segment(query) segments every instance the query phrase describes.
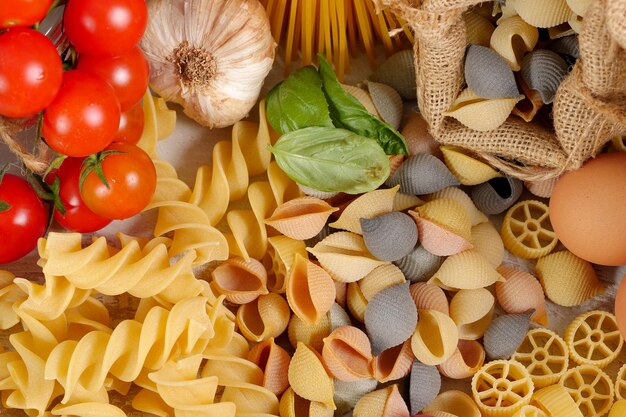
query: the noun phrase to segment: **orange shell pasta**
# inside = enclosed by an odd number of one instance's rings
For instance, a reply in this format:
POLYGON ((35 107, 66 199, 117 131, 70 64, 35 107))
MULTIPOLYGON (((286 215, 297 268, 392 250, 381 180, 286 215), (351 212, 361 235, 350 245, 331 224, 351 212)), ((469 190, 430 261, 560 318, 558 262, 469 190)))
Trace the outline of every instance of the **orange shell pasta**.
POLYGON ((431 309, 439 311, 449 316, 449 305, 445 292, 439 287, 433 284, 417 282, 411 285, 409 289, 412 298, 418 310, 427 310, 431 309))
POLYGON ((254 346, 248 354, 248 359, 259 366, 263 372, 263 386, 275 394, 280 395, 288 388, 289 384, 287 376, 288 369, 291 358, 289 354, 281 347, 276 344, 272 337, 254 346))
POLYGON ((298 254, 296 254, 293 264, 289 272, 289 276, 287 281, 286 294, 289 305, 294 314, 295 314, 306 323, 313 324, 329 311, 335 300, 336 296, 336 291, 334 282, 330 276, 324 269, 298 254))
POLYGON ((542 325, 546 325, 548 321, 547 311, 544 292, 539 281, 528 272, 523 271, 501 266, 497 270, 507 281, 496 283, 496 296, 500 305, 506 313, 513 314, 520 314, 535 308, 535 312, 531 316, 531 320, 542 325))
POLYGON ((247 261, 245 259, 236 257, 225 261, 216 268, 211 274, 213 279, 212 286, 218 294, 224 294, 229 302, 237 304, 245 304, 251 302, 259 296, 268 293, 267 286, 267 272, 262 263, 252 258, 247 261))
POLYGON ((484 348, 479 342, 471 340, 459 340, 457 348, 451 357, 437 367, 442 375, 452 379, 464 379, 472 376, 484 365, 486 354, 484 348))
POLYGON ((322 356, 325 365, 331 375, 335 378, 342 381, 353 381, 372 377, 371 365, 372 359, 371 344, 366 334, 358 328, 350 326, 342 326, 332 331, 330 335, 324 338, 324 346, 322 352, 322 356))
POLYGON ((300 197, 283 203, 277 207, 271 217, 265 220, 265 224, 274 228, 284 235, 297 240, 304 240, 309 239, 317 235, 322 229, 331 214, 339 209, 331 206, 323 200, 313 197, 300 197))
POLYGON ((399 379, 408 375, 415 357, 412 351, 411 345, 411 341, 408 340, 401 345, 393 347, 382 352, 377 356, 373 358, 372 365, 374 377, 376 380, 382 383, 399 379))

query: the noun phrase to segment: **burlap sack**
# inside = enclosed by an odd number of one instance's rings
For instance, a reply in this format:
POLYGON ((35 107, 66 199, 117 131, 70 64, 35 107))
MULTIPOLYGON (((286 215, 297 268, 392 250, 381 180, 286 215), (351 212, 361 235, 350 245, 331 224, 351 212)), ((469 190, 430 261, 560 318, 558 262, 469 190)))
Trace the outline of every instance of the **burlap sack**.
POLYGON ((443 144, 460 146, 472 151, 506 173, 525 180, 547 179, 580 166, 584 161, 598 153, 605 143, 615 136, 626 132, 626 11, 626 0, 595 0, 584 18, 584 27, 579 39, 581 57, 570 74, 562 83, 555 98, 552 115, 554 126, 542 125, 537 122, 527 123, 513 116, 497 129, 487 132, 478 132, 464 126, 454 119, 442 115, 448 110, 464 86, 463 68, 466 45, 465 24, 461 14, 481 1, 476 0, 388 0, 383 2, 411 25, 415 33, 415 50, 417 90, 420 110, 429 124, 432 135, 443 144))
POLYGON ((55 154, 52 151, 43 141, 39 140, 34 144, 35 136, 34 132, 30 137, 24 131, 29 128, 34 128, 33 123, 36 123, 36 119, 13 119, 0 116, 0 142, 4 142, 12 153, 16 155, 19 160, 28 170, 38 174, 43 174, 48 168, 55 154))

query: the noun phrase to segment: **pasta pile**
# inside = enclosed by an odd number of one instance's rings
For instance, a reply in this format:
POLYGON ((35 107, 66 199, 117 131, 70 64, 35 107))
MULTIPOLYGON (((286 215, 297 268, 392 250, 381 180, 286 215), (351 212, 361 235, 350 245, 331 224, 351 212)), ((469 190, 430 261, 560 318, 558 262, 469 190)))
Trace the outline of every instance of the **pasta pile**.
POLYGON ((485 7, 468 10, 463 16, 467 29, 467 51, 464 68, 464 75, 467 86, 444 115, 454 118, 467 127, 479 131, 490 131, 502 125, 511 113, 527 122, 532 121, 543 106, 552 103, 557 89, 579 55, 577 35, 580 30, 582 20, 590 1, 525 1, 494 2, 492 14, 485 7), (550 42, 540 40, 539 28, 548 28, 550 42))
POLYGON ((530 330, 509 360, 498 360, 487 363, 472 378, 472 396, 484 416, 519 416, 534 415, 583 417, 604 415, 610 412, 611 417, 623 409, 624 366, 618 373, 615 382, 604 370, 620 353, 624 342, 617 328, 615 316, 605 311, 590 311, 574 319, 567 328, 564 339, 549 329, 541 328, 530 330))
POLYGON ((387 10, 376 11, 374 2, 367 0, 337 0, 329 1, 307 0, 262 0, 269 18, 273 36, 277 43, 284 45, 285 51, 285 73, 289 72, 293 60, 297 58, 299 52, 302 66, 312 64, 316 53, 326 54, 328 60, 334 62, 338 77, 341 81, 349 68, 350 55, 354 56, 360 48, 364 48, 371 66, 375 61, 375 43, 380 42, 389 56, 396 50, 406 48, 408 41, 412 42, 413 36, 405 22, 387 10), (401 36, 393 36, 400 33, 404 34, 401 36))

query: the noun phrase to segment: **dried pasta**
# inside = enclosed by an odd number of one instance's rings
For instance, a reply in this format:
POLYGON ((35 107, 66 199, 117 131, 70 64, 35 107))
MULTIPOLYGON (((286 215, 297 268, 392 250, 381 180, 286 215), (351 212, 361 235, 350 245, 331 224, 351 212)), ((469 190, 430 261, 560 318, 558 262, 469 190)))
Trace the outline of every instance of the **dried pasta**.
POLYGON ((455 187, 448 187, 432 194, 425 196, 426 200, 440 199, 440 198, 453 200, 463 207, 468 215, 469 215, 472 227, 473 227, 479 224, 488 222, 487 216, 479 210, 475 206, 469 195, 459 188, 455 187))
POLYGON ((536 259, 549 254, 556 246, 558 238, 553 230, 549 217, 549 210, 548 206, 541 202, 533 200, 526 200, 518 203, 509 208, 504 218, 501 231, 502 239, 506 248, 513 254, 522 258, 529 259, 536 259))
POLYGON ((330 407, 334 410, 336 407, 333 400, 334 392, 334 388, 332 379, 327 373, 319 353, 299 341, 289 366, 288 375, 289 382, 291 387, 296 394, 310 401, 317 401, 330 407))
POLYGON ((502 266, 496 270, 505 278, 505 282, 496 282, 496 294, 498 302, 505 312, 511 314, 519 314, 534 309, 535 311, 531 317, 531 321, 544 325, 548 323, 548 318, 544 292, 539 281, 534 276, 527 272, 502 266))
POLYGON ((488 131, 496 129, 505 122, 515 106, 524 96, 518 96, 514 98, 484 99, 479 96, 467 87, 457 98, 450 109, 442 114, 445 116, 452 117, 468 128, 478 131, 488 131))
POLYGON ((286 291, 287 279, 288 274, 297 255, 308 260, 308 254, 305 243, 282 235, 268 237, 268 247, 266 255, 263 261, 267 265, 268 273, 268 282, 267 286, 270 291, 278 293, 283 293, 286 291))
POLYGON ((467 417, 480 417, 480 411, 470 396, 461 391, 455 390, 449 390, 439 394, 428 406, 424 408, 423 412, 435 415, 439 415, 436 413, 446 413, 443 414, 467 417))
POLYGON ((410 286, 409 291, 418 310, 426 310, 431 309, 439 311, 449 316, 449 304, 446 295, 442 289, 436 285, 425 283, 415 283, 410 286))
POLYGON ((401 212, 392 212, 379 215, 370 219, 360 219, 365 244, 372 255, 379 259, 387 261, 397 261, 410 253, 417 243, 418 237, 418 230, 416 225, 411 217, 401 212))
POLYGON ((364 298, 369 302, 376 294, 385 289, 394 285, 404 284, 406 280, 401 270, 393 264, 385 264, 376 268, 362 279, 358 281, 358 285, 364 298))
POLYGON ((610 377, 600 369, 594 365, 586 364, 571 369, 564 373, 559 382, 566 390, 581 411, 584 416, 601 416, 609 412, 613 404, 614 390, 614 384, 610 377))
POLYGON ((301 197, 281 203, 269 218, 265 219, 265 224, 269 225, 288 237, 298 240, 305 240, 313 237, 321 231, 330 215, 339 209, 331 206, 323 200, 313 197, 301 197))
POLYGON ((293 265, 290 270, 287 282, 286 297, 291 310, 302 320, 308 324, 315 324, 321 317, 329 312, 335 301, 336 295, 336 289, 333 281, 329 274, 319 266, 298 254, 296 254, 293 265))
POLYGON ((267 286, 267 272, 262 264, 258 261, 254 259, 247 260, 235 257, 224 262, 214 269, 211 274, 212 278, 212 286, 217 294, 223 294, 227 301, 237 304, 245 304, 251 302, 259 296, 268 293, 267 286))
POLYGON ((446 164, 450 170, 459 180, 462 185, 476 185, 497 177, 502 176, 495 169, 483 162, 468 155, 457 148, 450 146, 441 146, 440 148, 443 154, 446 164))
POLYGON ((504 259, 505 253, 504 245, 499 232, 491 222, 486 222, 473 226, 471 230, 472 242, 475 251, 483 255, 490 263, 494 267, 498 268, 504 259))
MULTIPOLYGON (((513 72, 507 61, 494 50, 484 46, 476 45, 468 45, 464 66, 464 73, 466 82, 469 89, 475 93, 479 97, 491 99, 514 98, 518 96, 519 92, 513 72)), ((498 25, 494 33, 495 34, 502 30, 502 25, 498 25)), ((481 167, 484 169, 488 167, 481 167)))
POLYGON ((438 365, 443 363, 455 352, 459 338, 457 327, 450 317, 436 310, 419 310, 419 322, 411 339, 411 346, 416 359, 427 365, 438 365))
POLYGON ((268 389, 276 395, 282 394, 289 386, 287 375, 288 368, 291 358, 288 352, 274 342, 274 338, 270 338, 252 347, 247 356, 248 360, 256 364, 263 372, 262 386, 268 389))
POLYGON ((397 385, 393 385, 365 394, 356 404, 352 413, 356 417, 410 417, 408 408, 398 389, 397 385))
POLYGON ((616 377, 615 384, 615 395, 618 400, 626 400, 626 364, 619 369, 616 377))
POLYGON ((483 365, 485 360, 486 354, 482 344, 476 341, 468 340, 459 340, 456 351, 446 361, 438 366, 440 373, 444 376, 454 379, 464 379, 473 376, 483 365))
POLYGON ((474 289, 487 287, 499 281, 504 281, 504 279, 489 262, 486 258, 477 252, 472 250, 469 250, 453 255, 445 259, 440 268, 428 282, 440 286, 445 289, 474 289))
POLYGON ((410 388, 410 405, 411 413, 415 414, 434 401, 441 389, 441 377, 436 367, 422 364, 418 361, 414 361, 411 369, 410 388))
POLYGON ((471 340, 476 340, 482 337, 491 323, 495 306, 495 299, 491 292, 483 288, 467 290, 461 290, 454 295, 450 302, 450 316, 457 326, 460 339, 471 340))
POLYGON ((517 361, 526 367, 532 379, 536 389, 542 388, 557 383, 567 370, 569 365, 569 355, 567 346, 564 340, 554 332, 545 328, 537 328, 529 331, 521 344, 511 358, 517 361))
POLYGON ((272 337, 278 337, 288 326, 291 314, 291 311, 287 302, 282 296, 274 293, 271 293, 260 296, 247 304, 240 305, 237 312, 237 324, 242 335, 251 342, 259 342, 272 337))
POLYGON ((410 156, 385 183, 389 187, 400 185, 399 191, 406 194, 415 195, 422 195, 434 193, 447 187, 460 185, 459 181, 449 170, 443 162, 436 157, 429 154, 419 153, 410 156))
POLYGON ((600 368, 604 368, 616 359, 620 353, 623 347, 624 341, 618 328, 615 316, 613 314, 603 311, 596 310, 583 313, 575 319, 567 326, 564 339, 568 347, 570 356, 573 361, 579 365, 586 364, 594 365, 600 368))
POLYGON ((567 21, 571 14, 571 10, 565 0, 551 0, 547 1, 539 0, 511 0, 506 4, 513 8, 522 19, 529 24, 538 28, 547 28, 556 26, 567 21))
POLYGON ((535 405, 543 411, 549 416, 583 417, 583 414, 581 413, 573 399, 569 396, 566 390, 560 385, 551 385, 535 392, 532 397, 531 405, 535 405))
POLYGON ((396 195, 400 187, 396 186, 388 189, 379 189, 365 193, 358 197, 345 207, 337 221, 329 224, 333 228, 346 230, 358 234, 362 234, 360 219, 369 219, 381 214, 392 212, 396 195))
POLYGON ((514 16, 500 20, 490 39, 490 47, 500 55, 509 65, 513 71, 520 71, 522 61, 524 54, 534 49, 539 39, 539 32, 537 28, 527 23, 519 16, 514 16))
POLYGON ((293 390, 290 386, 285 392, 281 398, 280 403, 280 417, 300 417, 304 416, 327 417, 332 417, 334 413, 332 408, 330 406, 314 401, 310 401, 301 397, 293 391, 293 390))
POLYGON ((371 363, 373 359, 371 345, 369 340, 366 334, 358 328, 351 326, 342 326, 332 331, 324 340, 324 347, 322 351, 322 356, 326 367, 331 375, 336 379, 348 382, 363 379, 372 378, 372 374, 371 363))
POLYGON ((512 356, 522 343, 529 327, 529 318, 532 313, 532 309, 530 312, 523 314, 502 315, 493 320, 491 324, 485 333, 483 343, 488 359, 508 359, 512 356))
POLYGON ((487 19, 478 13, 472 11, 468 11, 463 14, 463 16, 466 28, 467 40, 467 44, 472 44, 485 46, 489 46, 490 39, 492 34, 495 29, 494 25, 487 19))
POLYGON ((474 376, 471 383, 472 395, 483 415, 490 417, 511 416, 524 406, 529 404, 534 391, 534 386, 526 367, 515 361, 496 360, 485 364, 474 376))

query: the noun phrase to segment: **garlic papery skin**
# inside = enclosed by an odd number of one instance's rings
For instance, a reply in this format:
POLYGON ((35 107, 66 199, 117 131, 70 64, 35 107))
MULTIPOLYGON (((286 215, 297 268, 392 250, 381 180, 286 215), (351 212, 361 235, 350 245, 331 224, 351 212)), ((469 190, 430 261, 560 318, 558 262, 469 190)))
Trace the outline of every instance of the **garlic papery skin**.
POLYGON ((264 79, 272 68, 276 44, 271 34, 269 22, 264 8, 258 0, 151 0, 147 2, 149 16, 148 24, 140 45, 151 65, 150 87, 167 101, 182 104, 185 114, 200 124, 212 128, 227 127, 245 117, 257 101, 264 79))

